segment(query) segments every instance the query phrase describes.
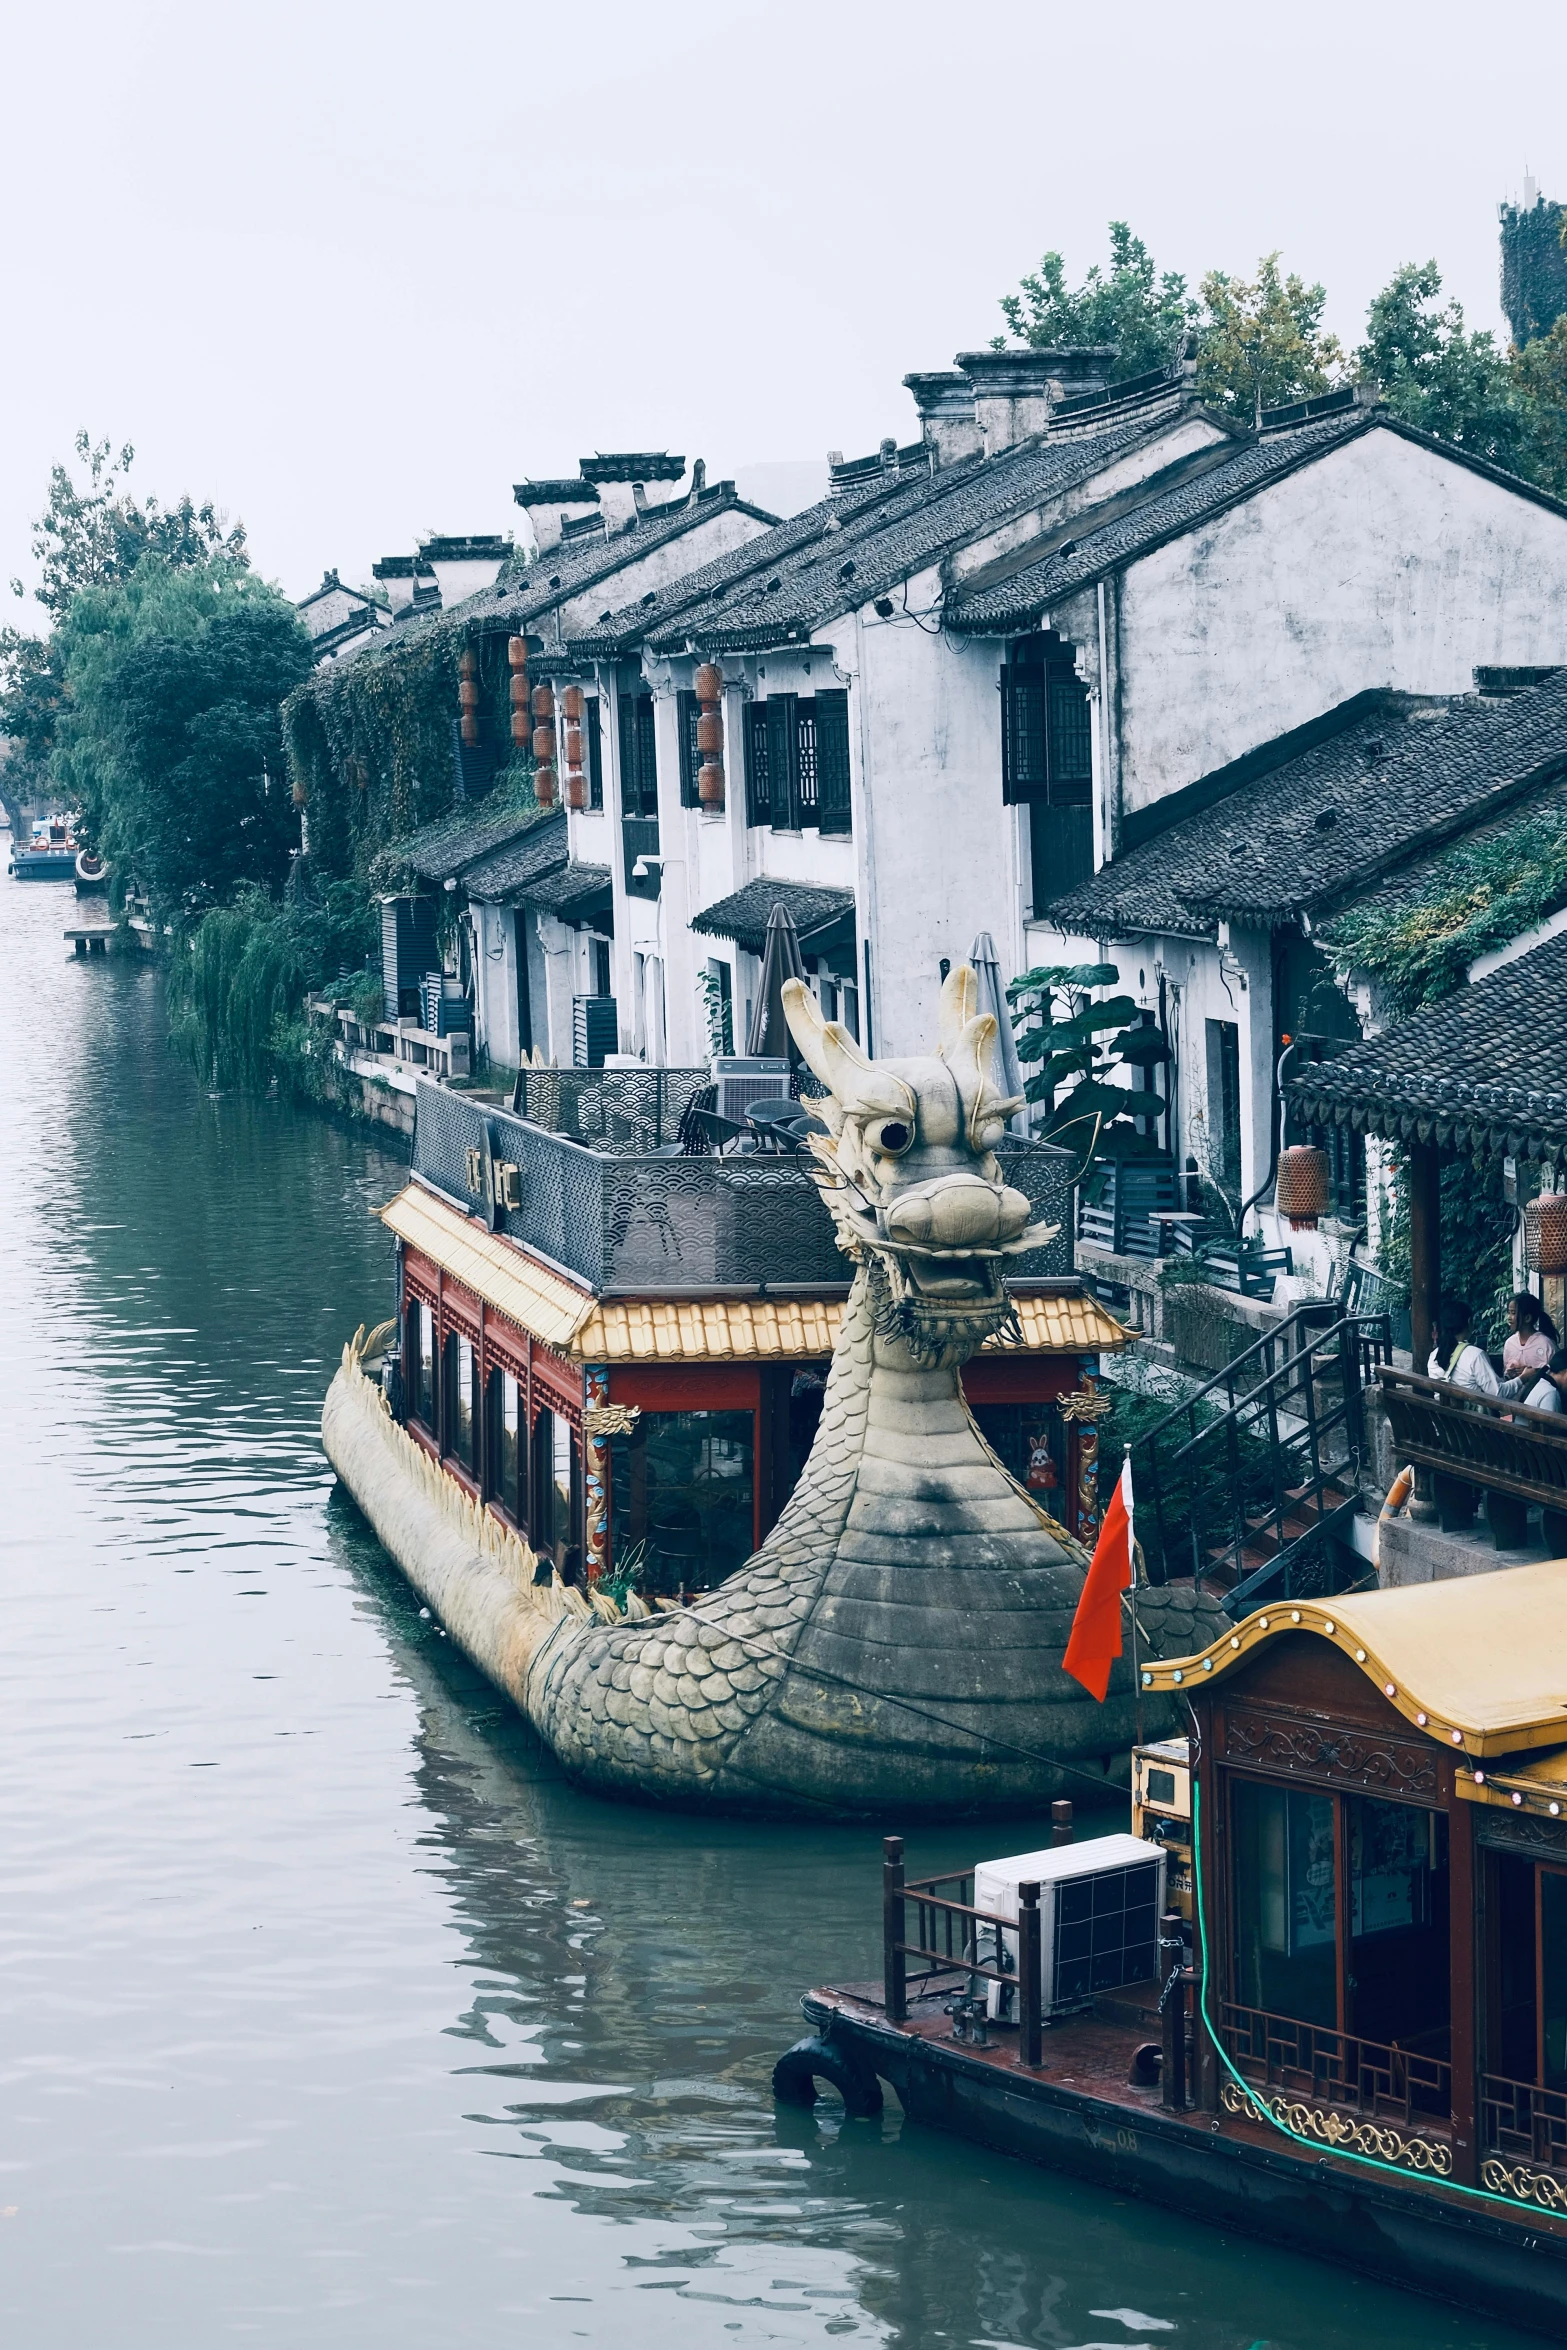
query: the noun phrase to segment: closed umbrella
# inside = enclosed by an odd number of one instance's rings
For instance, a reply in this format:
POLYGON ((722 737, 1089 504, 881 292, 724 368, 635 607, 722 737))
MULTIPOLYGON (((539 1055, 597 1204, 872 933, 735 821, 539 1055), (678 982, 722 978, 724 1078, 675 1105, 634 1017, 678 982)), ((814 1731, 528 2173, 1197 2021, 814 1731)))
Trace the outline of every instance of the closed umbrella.
POLYGON ((746 1050, 750 1056, 798 1059, 785 1017, 781 988, 789 978, 805 979, 797 929, 785 903, 775 902, 769 915, 763 949, 761 978, 747 1037, 746 1050))
MULTIPOLYGON (((990 1012, 999 1025, 994 1057, 996 1081, 1006 1096, 1023 1096, 1024 1081, 1008 1004, 1002 984, 999 962, 991 934, 982 931, 976 936, 968 958, 978 980, 980 1012, 990 1012)), ((1019 1112, 1011 1122, 1014 1129, 1022 1132, 1026 1127, 1026 1112, 1019 1112)))

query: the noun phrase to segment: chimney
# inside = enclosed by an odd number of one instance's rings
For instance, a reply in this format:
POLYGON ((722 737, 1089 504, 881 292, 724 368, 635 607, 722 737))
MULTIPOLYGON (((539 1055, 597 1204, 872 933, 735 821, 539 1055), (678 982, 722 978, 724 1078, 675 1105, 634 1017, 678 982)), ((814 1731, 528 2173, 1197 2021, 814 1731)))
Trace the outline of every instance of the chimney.
POLYGON ((956 370, 907 374, 902 381, 911 393, 921 421, 923 438, 936 470, 982 452, 982 437, 977 415, 974 385, 967 376, 956 370))
POLYGON ((640 513, 651 512, 645 494, 648 483, 678 483, 685 474, 685 457, 664 452, 599 453, 580 461, 581 478, 596 491, 608 534, 612 535, 634 522, 640 513))
POLYGON ((372 575, 386 590, 391 611, 396 616, 413 604, 416 590, 416 558, 405 555, 385 558, 373 565, 372 575))
POLYGON ((972 384, 976 415, 987 458, 1048 430, 1052 408, 1062 400, 1106 389, 1109 368, 1116 355, 1114 346, 1073 348, 1065 347, 960 353, 955 363, 972 384))
POLYGON ((565 519, 572 510, 593 507, 599 504, 598 491, 582 479, 563 478, 550 480, 528 481, 514 485, 514 501, 527 511, 536 553, 542 555, 559 544, 565 519))

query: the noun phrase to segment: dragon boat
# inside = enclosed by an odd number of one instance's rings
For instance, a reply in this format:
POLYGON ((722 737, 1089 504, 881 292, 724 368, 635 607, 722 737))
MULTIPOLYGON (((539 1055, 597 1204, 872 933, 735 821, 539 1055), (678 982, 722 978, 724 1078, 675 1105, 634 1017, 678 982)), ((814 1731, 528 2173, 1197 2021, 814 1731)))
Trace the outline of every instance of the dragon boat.
MULTIPOLYGON (((963 1816, 1023 1811, 1124 1772, 1135 1737, 1176 1723, 1176 1702, 1136 1687, 1131 1640, 1100 1706, 1060 1666, 1087 1563, 1091 1516, 1048 1506, 1085 1485, 1107 1401, 1085 1369, 1109 1322, 1070 1277, 1008 1285, 1060 1239, 1027 1186, 1064 1202, 1060 1153, 1034 1153, 1007 1135, 1018 1107, 994 1083, 995 1020, 977 1011, 975 974, 959 965, 944 983, 937 1049, 927 1057, 873 1061, 797 980, 784 990, 789 1029, 820 1092, 810 1159, 691 1159, 660 1143, 624 1164, 421 1086, 413 1182, 384 1213, 401 1246, 399 1320, 348 1345, 322 1412, 325 1451, 384 1546, 474 1662, 516 1702, 574 1778, 610 1796, 787 1816, 963 1816), (765 1538, 707 1589, 659 1591, 618 1571, 613 1526, 632 1526, 663 1461, 601 1367, 628 1333, 680 1357, 670 1420, 701 1420, 717 1365, 691 1365, 689 1338, 742 1322, 761 1352, 825 1357, 814 1438, 765 1538), (1037 1365, 1053 1317, 1058 1410, 1024 1410, 1074 1435, 1069 1478, 1014 1474, 982 1429, 972 1393, 1037 1365), (739 1299, 711 1253, 715 1232, 745 1246, 786 1195, 794 1263, 739 1299), (662 1273, 662 1293, 624 1302, 626 1256, 640 1247, 662 1273), (573 1242, 574 1187, 599 1183, 592 1251, 573 1242), (533 1247, 518 1247, 508 1226, 532 1216, 533 1247), (599 1279, 567 1281, 573 1252, 599 1279)), ((1188 1581, 1138 1594, 1138 1662, 1200 1648, 1224 1623, 1218 1605, 1188 1581)), ((664 1486, 699 1522, 743 1527, 737 1435, 709 1427, 690 1476, 664 1486)), ((798 1377, 772 1418, 775 1482, 790 1441, 798 1377)))

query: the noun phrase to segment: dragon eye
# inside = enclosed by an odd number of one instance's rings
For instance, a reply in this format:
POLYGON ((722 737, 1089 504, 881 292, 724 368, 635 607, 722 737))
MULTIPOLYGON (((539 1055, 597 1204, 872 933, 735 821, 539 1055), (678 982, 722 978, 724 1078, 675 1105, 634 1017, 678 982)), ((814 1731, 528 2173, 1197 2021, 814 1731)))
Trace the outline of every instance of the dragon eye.
POLYGON ((889 1155, 897 1155, 907 1150, 914 1138, 913 1128, 902 1120, 888 1119, 867 1130, 866 1140, 872 1150, 889 1155))

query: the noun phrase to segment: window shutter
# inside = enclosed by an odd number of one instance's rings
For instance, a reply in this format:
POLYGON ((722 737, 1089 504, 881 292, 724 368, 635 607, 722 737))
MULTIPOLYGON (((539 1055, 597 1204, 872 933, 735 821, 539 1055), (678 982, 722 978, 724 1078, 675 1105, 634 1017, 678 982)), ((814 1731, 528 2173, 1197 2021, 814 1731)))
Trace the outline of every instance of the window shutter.
POLYGON ((801 830, 800 783, 800 760, 798 696, 790 693, 769 696, 765 704, 772 826, 776 830, 801 830))
POLYGON ((769 784, 766 707, 763 703, 748 702, 745 706, 744 751, 747 821, 749 826, 764 826, 771 822, 771 798, 769 784))
POLYGON ((1002 796, 1004 805, 1014 805, 1017 800, 1013 772, 1012 743, 1013 726, 1012 717, 1012 667, 1003 661, 1000 671, 999 689, 1000 694, 1002 766, 1002 796))
POLYGON ((815 698, 815 754, 817 818, 822 835, 848 835, 851 830, 851 800, 847 690, 820 691, 815 698))
POLYGON ((632 693, 626 690, 617 690, 616 700, 620 795, 622 815, 636 814, 640 811, 636 758, 636 728, 632 693))
POLYGON ((603 768, 599 697, 594 696, 584 699, 584 729, 586 739, 588 788, 588 806, 590 810, 602 811, 603 805, 603 768))
POLYGON ((656 739, 653 698, 649 693, 637 696, 635 704, 638 778, 640 797, 640 812, 644 817, 657 818, 656 739))
POLYGON ((679 748, 680 804, 686 808, 700 805, 697 783, 699 762, 696 747, 696 729, 699 712, 697 697, 692 691, 680 691, 677 697, 677 713, 679 748))
POLYGON ((1087 689, 1071 670, 1050 673, 1047 684, 1047 756, 1050 804, 1062 807, 1083 807, 1092 804, 1092 754, 1090 706, 1087 689))
POLYGON ((1045 726, 1045 679, 1036 663, 1015 658, 1003 668, 1003 797, 1006 804, 1027 804, 1047 797, 1045 726))

